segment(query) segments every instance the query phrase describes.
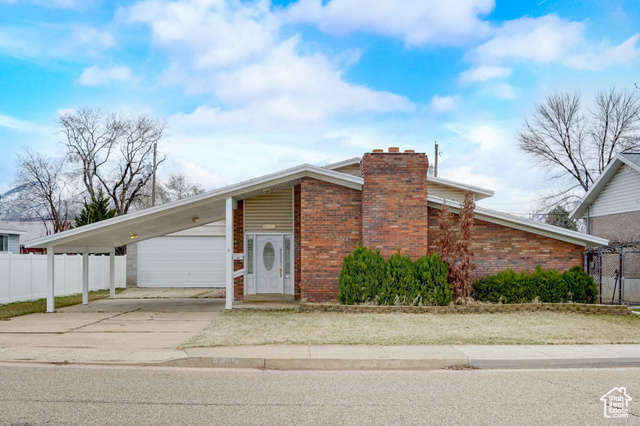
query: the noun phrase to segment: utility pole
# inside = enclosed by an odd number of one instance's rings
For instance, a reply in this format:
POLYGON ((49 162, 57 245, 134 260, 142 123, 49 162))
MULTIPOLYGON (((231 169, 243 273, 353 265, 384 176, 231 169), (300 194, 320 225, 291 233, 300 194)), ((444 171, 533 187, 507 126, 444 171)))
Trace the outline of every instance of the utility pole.
POLYGON ((435 142, 435 154, 434 173, 434 177, 437 177, 438 175, 438 144, 439 143, 435 142))
POLYGON ((152 203, 151 203, 153 208, 155 206, 156 194, 156 169, 157 163, 156 165, 157 158, 156 160, 157 148, 157 143, 154 143, 153 148, 153 160, 152 181, 152 203))

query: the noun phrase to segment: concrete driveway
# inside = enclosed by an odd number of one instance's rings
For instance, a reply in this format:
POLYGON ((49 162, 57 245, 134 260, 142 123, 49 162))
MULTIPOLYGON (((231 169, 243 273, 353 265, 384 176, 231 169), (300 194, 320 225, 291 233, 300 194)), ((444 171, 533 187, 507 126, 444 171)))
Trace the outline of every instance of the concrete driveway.
POLYGON ((24 361, 71 362, 80 360, 101 362, 116 360, 123 363, 145 361, 165 361, 185 356, 179 346, 197 334, 214 320, 224 309, 224 299, 219 297, 217 292, 205 289, 127 289, 114 299, 105 299, 94 301, 87 305, 76 305, 60 309, 53 313, 32 314, 14 318, 9 321, 0 321, 0 361, 20 360, 24 361))

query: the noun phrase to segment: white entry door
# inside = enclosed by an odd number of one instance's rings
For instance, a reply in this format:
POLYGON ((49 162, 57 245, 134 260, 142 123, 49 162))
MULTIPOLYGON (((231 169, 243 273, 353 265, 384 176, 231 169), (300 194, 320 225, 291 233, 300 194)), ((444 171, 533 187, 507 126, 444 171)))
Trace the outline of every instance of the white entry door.
POLYGON ((282 253, 282 236, 257 236, 257 251, 256 255, 257 259, 257 272, 256 293, 260 294, 271 293, 277 293, 282 294, 283 290, 283 276, 282 253))

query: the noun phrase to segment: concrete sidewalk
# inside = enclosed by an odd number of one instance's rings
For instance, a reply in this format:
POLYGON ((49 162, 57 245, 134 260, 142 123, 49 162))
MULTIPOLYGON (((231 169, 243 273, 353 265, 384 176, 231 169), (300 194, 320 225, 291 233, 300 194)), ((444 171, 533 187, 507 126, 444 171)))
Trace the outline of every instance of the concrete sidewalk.
POLYGON ((106 299, 60 309, 56 313, 27 315, 0 322, 0 362, 72 363, 118 365, 150 365, 219 368, 252 368, 290 370, 339 370, 469 368, 503 369, 508 368, 557 368, 640 367, 640 345, 579 345, 475 346, 471 345, 385 346, 339 346, 275 345, 179 349, 183 344, 206 328, 224 310, 224 299, 205 295, 200 291, 188 291, 181 295, 168 291, 157 298, 157 293, 140 291, 134 295, 142 298, 119 297, 114 300, 106 299))

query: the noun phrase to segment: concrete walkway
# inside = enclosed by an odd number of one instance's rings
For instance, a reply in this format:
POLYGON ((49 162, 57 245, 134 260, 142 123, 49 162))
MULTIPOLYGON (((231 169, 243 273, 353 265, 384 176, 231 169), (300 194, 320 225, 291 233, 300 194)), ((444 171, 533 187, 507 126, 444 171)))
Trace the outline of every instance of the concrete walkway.
MULTIPOLYGON (((340 370, 470 368, 504 369, 509 368, 577 368, 608 367, 640 367, 640 345, 579 345, 475 346, 471 345, 385 346, 338 346, 276 345, 179 349, 182 345, 209 325, 224 310, 224 299, 209 290, 196 289, 151 291, 147 289, 121 292, 115 300, 105 299, 60 309, 56 313, 27 315, 0 322, 0 362, 77 363, 86 364, 141 365, 156 365, 219 368, 254 368, 292 370, 340 370)), ((238 305, 238 307, 264 308, 275 307, 267 304, 238 305)))

